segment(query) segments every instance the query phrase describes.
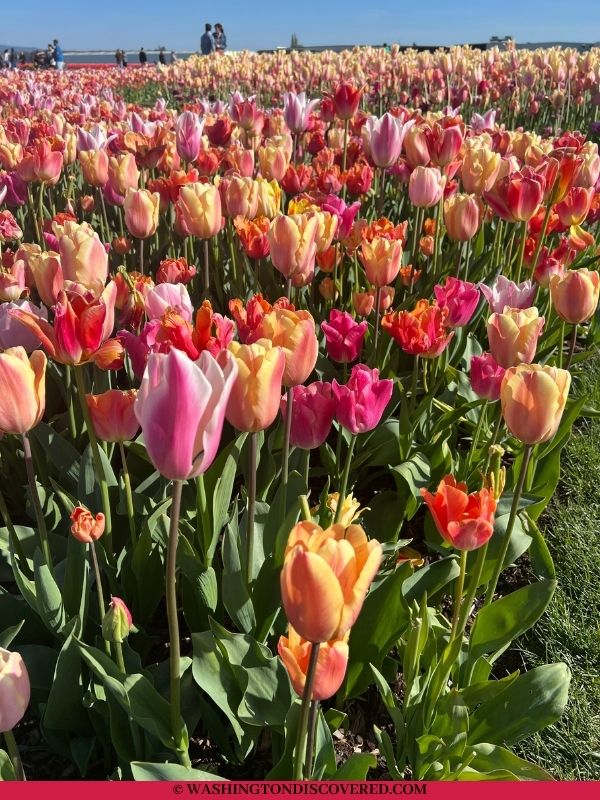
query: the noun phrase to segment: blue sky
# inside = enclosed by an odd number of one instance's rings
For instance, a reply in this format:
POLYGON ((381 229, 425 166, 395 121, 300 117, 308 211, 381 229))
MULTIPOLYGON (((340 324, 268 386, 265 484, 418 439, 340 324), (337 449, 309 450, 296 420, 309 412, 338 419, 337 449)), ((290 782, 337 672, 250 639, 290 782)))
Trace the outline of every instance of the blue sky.
POLYGON ((196 49, 204 22, 223 22, 231 49, 257 49, 288 45, 294 31, 302 44, 334 44, 398 42, 405 44, 445 44, 487 41, 491 35, 512 35, 519 41, 563 40, 588 42, 600 40, 600 0, 424 0, 420 2, 401 0, 278 0, 274 2, 232 2, 200 3, 183 0, 146 0, 142 3, 125 0, 75 1, 69 0, 4 0, 0 24, 0 43, 27 46, 42 46, 56 36, 65 49, 153 48, 161 43, 171 49, 196 49))

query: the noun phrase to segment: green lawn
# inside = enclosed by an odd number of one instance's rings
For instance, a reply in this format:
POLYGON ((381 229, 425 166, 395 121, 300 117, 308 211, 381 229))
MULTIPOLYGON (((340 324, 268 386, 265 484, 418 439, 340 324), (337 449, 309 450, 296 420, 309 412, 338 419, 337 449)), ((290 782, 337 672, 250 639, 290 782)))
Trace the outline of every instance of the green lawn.
MULTIPOLYGON (((569 705, 561 720, 538 735, 522 743, 522 755, 539 763, 560 780, 599 780, 600 773, 600 419, 580 421, 563 453, 561 481, 557 493, 542 519, 542 527, 555 562, 558 588, 548 611, 529 637, 521 645, 522 662, 529 668, 545 663, 562 660, 569 664, 573 674, 569 705)), ((581 368, 583 376, 576 380, 573 389, 578 394, 586 393, 590 405, 600 409, 600 357, 596 357, 581 368)))

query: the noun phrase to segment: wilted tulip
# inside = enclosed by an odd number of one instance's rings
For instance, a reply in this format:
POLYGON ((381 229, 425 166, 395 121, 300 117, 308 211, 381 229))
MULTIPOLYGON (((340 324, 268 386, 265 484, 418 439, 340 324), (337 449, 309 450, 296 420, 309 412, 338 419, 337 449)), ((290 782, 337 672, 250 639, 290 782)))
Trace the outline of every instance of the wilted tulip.
POLYGON ((237 376, 233 385, 226 412, 227 419, 237 430, 253 432, 266 429, 275 420, 279 407, 283 375, 286 364, 285 354, 281 348, 273 346, 269 340, 260 340, 251 344, 243 345, 233 341, 228 347, 238 365, 237 376))
POLYGON ((103 441, 112 442, 121 442, 133 440, 139 429, 139 424, 134 409, 134 404, 138 393, 136 389, 128 390, 115 390, 106 391, 100 394, 86 394, 86 400, 93 427, 97 437, 103 441))
POLYGON ((467 494, 467 484, 458 482, 450 475, 443 478, 434 495, 422 488, 420 492, 430 510, 437 529, 444 540, 457 549, 469 551, 483 546, 491 537, 493 533, 494 515, 497 503, 494 494, 486 488, 467 494))
POLYGON ((535 364, 521 364, 507 369, 501 385, 501 409, 507 427, 514 437, 526 444, 533 445, 550 440, 558 429, 568 396, 572 375, 566 370, 535 364))
POLYGON ((0 732, 5 733, 11 731, 20 721, 23 717, 29 704, 31 691, 28 672, 22 657, 19 653, 0 648, 0 732))
POLYGON ((86 544, 92 543, 100 539, 104 532, 105 528, 105 517, 103 513, 98 513, 94 516, 88 509, 82 506, 76 506, 70 514, 71 524, 71 533, 76 540, 81 543, 86 544))
MULTIPOLYGON (((330 383, 318 381, 306 386, 299 385, 293 387, 292 392, 293 399, 290 438, 290 445, 308 450, 318 448, 325 442, 329 435, 335 415, 335 404, 330 383)), ((281 414, 285 420, 287 409, 287 395, 283 395, 281 402, 281 414)))
POLYGON ((553 306, 559 316, 568 323, 575 324, 580 324, 590 319, 593 315, 598 305, 600 286, 600 274, 596 271, 590 271, 586 267, 574 270, 566 270, 562 276, 554 275, 550 278, 549 286, 553 306))
POLYGON ((506 307, 502 313, 494 313, 488 318, 487 331, 491 354, 499 365, 506 368, 515 366, 521 363, 531 363, 535 355, 538 340, 544 325, 544 318, 540 316, 536 307, 521 310, 506 307))
MULTIPOLYGON (((322 643, 318 654, 311 700, 321 701, 332 697, 339 689, 345 676, 349 655, 349 648, 347 643, 348 633, 342 638, 322 643)), ((290 625, 287 637, 281 636, 278 643, 278 653, 287 671, 294 690, 299 696, 303 695, 311 648, 311 644, 298 635, 294 628, 290 625)))
POLYGON ((12 434, 24 434, 36 426, 43 416, 45 408, 45 377, 47 358, 41 350, 35 350, 29 358, 24 348, 20 346, 8 349, 0 354, 0 432, 12 434))
POLYGON ((285 612, 291 626, 308 642, 326 642, 343 637, 356 621, 371 583, 379 568, 382 556, 381 544, 374 540, 368 541, 364 531, 360 526, 352 525, 346 528, 338 524, 324 530, 314 523, 305 521, 297 524, 292 530, 288 539, 281 576, 281 592, 285 612))

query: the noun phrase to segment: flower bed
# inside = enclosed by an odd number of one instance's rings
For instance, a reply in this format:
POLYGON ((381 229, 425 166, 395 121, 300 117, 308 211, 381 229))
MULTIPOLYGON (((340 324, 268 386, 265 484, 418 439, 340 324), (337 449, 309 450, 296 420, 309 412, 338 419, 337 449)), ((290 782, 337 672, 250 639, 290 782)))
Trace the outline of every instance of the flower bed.
POLYGON ((0 682, 1 776, 116 778, 264 778, 468 780, 549 780, 549 772, 515 755, 511 745, 559 719, 568 699, 569 669, 561 662, 502 676, 494 664, 542 616, 556 588, 554 565, 537 522, 558 483, 561 451, 578 416, 598 414, 570 390, 598 343, 598 147, 586 134, 594 113, 597 55, 564 51, 404 54, 367 49, 340 54, 235 55, 181 62, 165 69, 0 75, 0 331, 1 579, 0 682), (149 108, 122 99, 151 86, 162 94, 149 108), (513 564, 526 554, 531 568, 515 587, 513 564))

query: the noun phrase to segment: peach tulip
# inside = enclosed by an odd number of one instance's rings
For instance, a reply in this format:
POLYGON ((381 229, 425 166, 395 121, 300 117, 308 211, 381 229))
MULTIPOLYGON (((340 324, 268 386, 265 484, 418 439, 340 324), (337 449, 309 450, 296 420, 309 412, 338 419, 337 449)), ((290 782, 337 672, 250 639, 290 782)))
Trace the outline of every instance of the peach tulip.
POLYGON ((567 270, 561 275, 551 275, 549 286, 553 306, 559 316, 568 323, 575 324, 580 324, 590 319, 596 310, 599 301, 600 277, 598 271, 590 271, 586 267, 574 270, 567 270))
POLYGON ((138 391, 134 389, 125 391, 114 389, 96 395, 92 394, 86 394, 86 400, 94 430, 99 439, 109 442, 121 442, 133 440, 140 427, 134 411, 134 405, 138 391))
POLYGON ((45 354, 37 349, 28 357, 22 345, 5 350, 0 356, 0 432, 12 434, 24 434, 36 426, 43 416, 45 408, 45 376, 47 360, 45 354))
POLYGON ((237 430, 252 432, 266 429, 275 419, 279 410, 282 380, 286 363, 285 353, 280 347, 276 347, 268 340, 262 339, 250 344, 230 343, 229 350, 235 359, 237 366, 237 375, 230 394, 225 417, 237 430))
POLYGON ((355 524, 345 528, 340 523, 323 530, 320 526, 308 521, 302 521, 293 528, 288 539, 280 581, 283 604, 289 622, 302 638, 312 643, 329 641, 342 638, 350 629, 358 617, 370 585, 378 570, 382 559, 382 546, 376 539, 369 541, 363 529, 355 524))
POLYGON ((160 203, 160 196, 157 192, 152 193, 144 189, 128 189, 123 204, 125 223, 129 232, 138 239, 146 239, 155 233, 159 223, 160 203))
POLYGON ((526 309, 516 309, 505 307, 503 313, 494 313, 488 318, 487 330, 491 354, 499 365, 506 368, 515 366, 520 363, 531 363, 535 355, 538 340, 544 325, 544 318, 539 316, 538 308, 534 307, 526 309))
MULTIPOLYGON (((108 276, 108 256, 105 248, 98 235, 88 223, 79 224, 70 220, 66 220, 63 225, 54 224, 53 229, 58 241, 58 247, 63 278, 80 284, 97 295, 103 290, 108 276)), ((52 274, 57 269, 57 265, 51 264, 52 274)), ((41 278, 47 288, 47 275, 41 278)), ((42 265, 38 265, 38 269, 42 269, 42 265)))
MULTIPOLYGON (((347 667, 349 655, 348 639, 349 632, 342 638, 322 643, 318 654, 312 694, 310 699, 322 701, 332 697, 339 689, 344 679, 347 667)), ((295 692, 302 697, 306 680, 306 675, 310 658, 311 644, 305 640, 290 625, 287 637, 281 636, 278 643, 278 653, 286 669, 295 692)))
POLYGON ((293 286, 304 286, 310 282, 314 274, 315 261, 317 245, 316 240, 318 229, 318 221, 314 215, 306 214, 298 214, 290 216, 280 214, 272 221, 268 236, 272 263, 287 279, 291 279, 293 286))
POLYGON ((567 370, 534 364, 521 364, 507 369, 502 382, 500 395, 502 414, 510 433, 524 443, 532 445, 550 440, 558 429, 568 396, 572 376, 567 370))
POLYGON ((401 240, 394 240, 377 236, 371 241, 363 240, 360 247, 359 256, 365 270, 367 280, 374 286, 379 288, 391 283, 397 278, 402 262, 403 248, 401 240))
POLYGON ((193 236, 203 239, 210 239, 220 231, 222 226, 222 211, 220 194, 217 187, 212 184, 206 183, 192 182, 181 187, 175 207, 178 221, 184 233, 193 236))

